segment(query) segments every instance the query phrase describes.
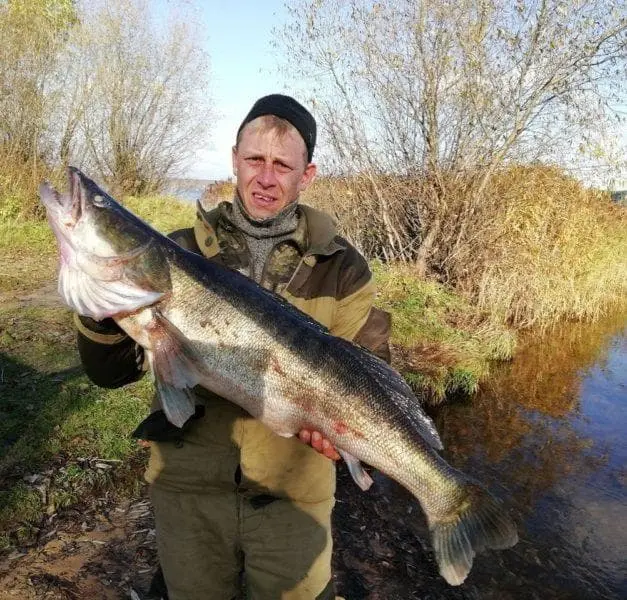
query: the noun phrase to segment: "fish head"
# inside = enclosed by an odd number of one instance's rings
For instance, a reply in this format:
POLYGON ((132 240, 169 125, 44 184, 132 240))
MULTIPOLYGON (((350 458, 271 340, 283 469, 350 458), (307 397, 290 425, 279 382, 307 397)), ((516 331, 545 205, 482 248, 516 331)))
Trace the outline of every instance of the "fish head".
POLYGON ((158 241, 163 237, 120 204, 76 168, 69 167, 69 191, 61 194, 46 182, 42 183, 39 190, 41 200, 46 209, 48 221, 58 241, 60 257, 59 292, 66 303, 78 313, 99 320, 108 317, 127 314, 154 303, 170 289, 167 263, 158 241))
POLYGON ((40 185, 40 197, 46 209, 48 220, 59 241, 66 242, 62 249, 62 258, 72 259, 71 252, 89 254, 98 257, 110 257, 125 254, 147 243, 149 235, 136 218, 91 180, 75 168, 68 168, 69 189, 68 193, 59 193, 46 182, 40 185))

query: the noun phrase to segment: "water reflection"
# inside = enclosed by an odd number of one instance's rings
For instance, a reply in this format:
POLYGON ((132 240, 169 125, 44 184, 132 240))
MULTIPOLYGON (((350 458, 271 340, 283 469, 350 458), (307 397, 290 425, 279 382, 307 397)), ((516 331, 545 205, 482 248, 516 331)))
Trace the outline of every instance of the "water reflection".
POLYGON ((497 372, 479 396, 466 406, 444 407, 436 417, 452 462, 478 474, 485 481, 492 480, 512 502, 523 526, 520 545, 505 558, 509 570, 528 581, 529 589, 524 598, 627 598, 627 563, 624 558, 626 536, 617 524, 627 522, 625 483, 626 446, 624 436, 626 426, 627 344, 625 315, 618 315, 597 325, 565 327, 544 338, 528 338, 514 361, 497 372))

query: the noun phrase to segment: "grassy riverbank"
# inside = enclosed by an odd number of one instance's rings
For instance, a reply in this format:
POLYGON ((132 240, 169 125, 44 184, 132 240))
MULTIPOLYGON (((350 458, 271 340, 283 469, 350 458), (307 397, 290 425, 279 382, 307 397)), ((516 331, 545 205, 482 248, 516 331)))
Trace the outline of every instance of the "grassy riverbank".
POLYGON ((395 365, 428 403, 437 404, 447 396, 458 394, 469 395, 475 392, 480 381, 488 375, 490 362, 494 360, 506 360, 512 357, 515 348, 516 338, 514 331, 504 324, 495 322, 465 299, 436 281, 417 279, 409 267, 400 265, 389 268, 375 261, 373 268, 379 291, 377 305, 392 314, 392 341, 395 365))

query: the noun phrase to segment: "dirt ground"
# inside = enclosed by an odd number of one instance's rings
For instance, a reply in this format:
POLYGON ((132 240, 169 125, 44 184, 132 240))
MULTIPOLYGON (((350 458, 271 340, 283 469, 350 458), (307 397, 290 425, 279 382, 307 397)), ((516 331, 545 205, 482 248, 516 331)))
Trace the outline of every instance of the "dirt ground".
MULTIPOLYGON (((104 498, 91 498, 89 505, 83 505, 60 511, 46 518, 39 526, 36 541, 9 554, 0 555, 0 600, 65 600, 92 599, 113 600, 130 598, 143 600, 157 562, 153 517, 147 498, 114 502, 104 498), (136 587, 138 592, 136 598, 130 594, 136 587)), ((20 288, 0 293, 0 303, 4 310, 15 311, 30 307, 54 308, 62 305, 56 290, 56 281, 51 281, 35 291, 27 282, 20 288)))
POLYGON ((38 541, 34 546, 16 551, 0 561, 0 600, 67 600, 90 599, 116 600, 131 597, 131 589, 138 590, 140 599, 144 597, 143 592, 148 589, 156 561, 155 537, 152 514, 147 500, 143 499, 132 503, 127 501, 107 506, 95 500, 92 506, 69 510, 61 516, 48 518, 39 532, 38 541))

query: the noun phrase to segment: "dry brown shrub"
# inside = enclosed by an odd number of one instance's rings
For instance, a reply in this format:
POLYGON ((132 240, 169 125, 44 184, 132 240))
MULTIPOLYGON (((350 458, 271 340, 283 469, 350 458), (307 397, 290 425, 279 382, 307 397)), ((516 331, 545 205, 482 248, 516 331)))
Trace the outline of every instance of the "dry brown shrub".
POLYGON ((211 183, 206 186, 199 201, 205 210, 209 210, 213 208, 223 201, 232 201, 235 190, 235 185, 230 181, 218 181, 220 182, 211 183))
POLYGON ((379 175, 375 176, 366 174, 350 177, 318 178, 303 196, 303 201, 329 213, 335 217, 343 235, 365 255, 371 258, 380 258, 386 261, 398 260, 409 261, 416 259, 420 245, 420 215, 425 213, 424 197, 433 196, 433 186, 422 180, 379 175))
POLYGON ((305 201, 331 213, 338 220, 341 232, 366 256, 390 262, 400 260, 412 264, 417 277, 431 273, 474 300, 482 310, 501 322, 508 322, 520 327, 536 326, 545 327, 564 319, 594 320, 627 296, 627 234, 625 209, 611 203, 607 194, 587 189, 579 182, 553 166, 511 166, 496 172, 485 182, 484 173, 438 175, 432 180, 366 175, 349 178, 324 178, 316 181, 304 197, 305 201))

